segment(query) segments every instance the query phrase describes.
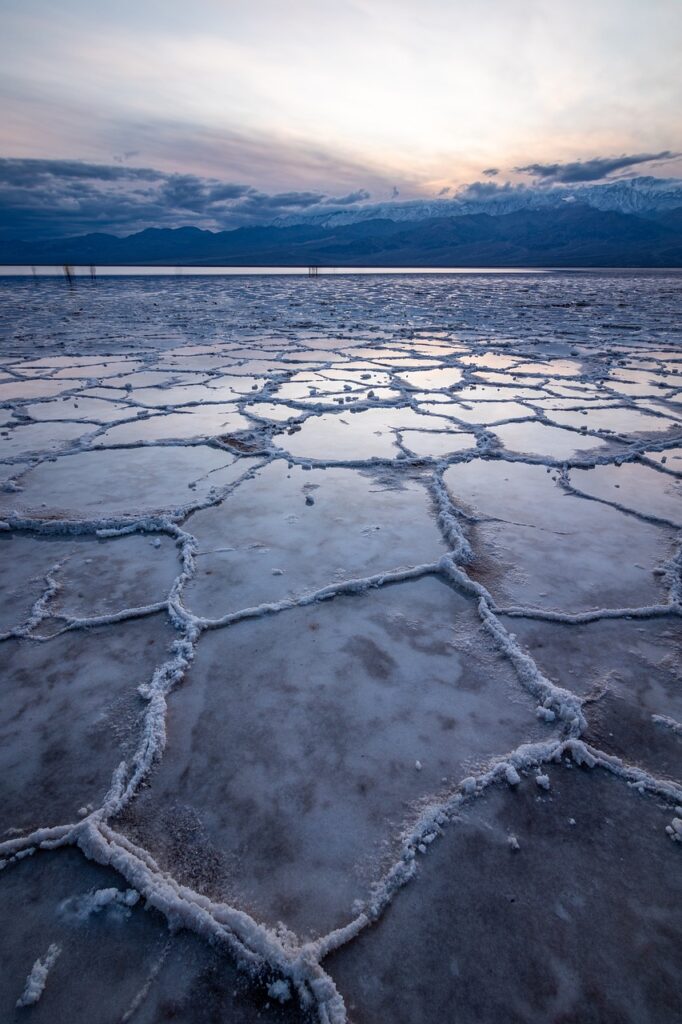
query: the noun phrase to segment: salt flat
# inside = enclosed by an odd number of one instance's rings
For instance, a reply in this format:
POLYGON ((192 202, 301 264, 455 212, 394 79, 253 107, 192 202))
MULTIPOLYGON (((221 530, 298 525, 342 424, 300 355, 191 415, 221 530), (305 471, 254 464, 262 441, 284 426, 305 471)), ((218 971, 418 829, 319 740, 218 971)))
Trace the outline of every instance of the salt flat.
POLYGON ((127 278, 63 281, 0 279, 0 653, 3 687, 0 732, 1 1019, 80 1022, 235 1021, 420 1024, 426 1021, 639 1024, 682 1021, 680 886, 682 841, 682 358, 679 274, 594 273, 578 274, 308 278, 127 278), (45 989, 30 1010, 16 1005, 36 964, 45 989))

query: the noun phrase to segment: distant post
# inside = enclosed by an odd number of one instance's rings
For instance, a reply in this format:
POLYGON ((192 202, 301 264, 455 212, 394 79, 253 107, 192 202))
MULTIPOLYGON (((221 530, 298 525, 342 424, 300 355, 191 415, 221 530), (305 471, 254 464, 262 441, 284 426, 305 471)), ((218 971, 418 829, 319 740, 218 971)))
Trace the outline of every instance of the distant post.
POLYGON ((311 277, 317 277, 319 272, 319 267, 317 266, 309 266, 308 269, 308 276, 311 277))
POLYGON ((65 278, 70 288, 74 288, 74 272, 72 267, 68 264, 64 264, 63 267, 65 278))

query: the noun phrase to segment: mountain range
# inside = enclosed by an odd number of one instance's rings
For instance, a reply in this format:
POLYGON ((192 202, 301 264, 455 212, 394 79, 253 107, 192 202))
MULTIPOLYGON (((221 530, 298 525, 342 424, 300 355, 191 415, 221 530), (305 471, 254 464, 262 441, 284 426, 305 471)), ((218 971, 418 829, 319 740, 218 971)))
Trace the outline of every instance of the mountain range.
POLYGON ((661 178, 640 175, 595 183, 569 183, 545 187, 534 184, 499 184, 493 180, 476 182, 462 187, 454 193, 430 199, 392 200, 381 203, 365 203, 326 209, 317 207, 278 218, 276 224, 314 223, 327 227, 353 223, 362 220, 387 218, 396 221, 411 221, 481 213, 497 215, 527 210, 551 210, 572 204, 585 205, 601 210, 645 215, 682 208, 682 181, 675 178, 661 178))
POLYGON ((125 237, 99 233, 49 240, 0 242, 0 264, 94 264, 276 266, 550 267, 682 267, 682 182, 641 178, 595 186, 528 190, 495 186, 489 189, 481 182, 478 197, 471 189, 451 199, 363 205, 349 210, 325 211, 262 225, 215 232, 194 227, 150 228, 125 237))

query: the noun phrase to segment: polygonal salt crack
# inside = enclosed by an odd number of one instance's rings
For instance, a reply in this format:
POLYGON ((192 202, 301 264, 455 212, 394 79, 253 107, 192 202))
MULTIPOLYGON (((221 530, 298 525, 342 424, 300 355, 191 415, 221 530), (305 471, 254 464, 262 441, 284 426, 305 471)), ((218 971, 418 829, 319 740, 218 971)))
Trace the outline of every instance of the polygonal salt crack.
MULTIPOLYGON (((49 281, 2 283, 6 335, 0 368, 0 541, 7 578, 0 606, 5 695, 0 715, 4 886, 16 919, 31 885, 41 892, 19 942, 11 944, 0 998, 8 1016, 23 999, 49 1018, 94 1019, 74 968, 84 943, 109 950, 93 967, 97 987, 115 995, 117 1017, 126 1022, 174 992, 174 1011, 189 1021, 209 961, 247 1022, 267 1006, 272 1021, 406 1021, 449 1014, 452 977, 487 992, 485 1013, 525 1012, 509 946, 490 952, 504 977, 501 1002, 474 950, 478 917, 490 939, 486 903, 499 904, 497 879, 524 892, 551 892, 554 918, 528 896, 522 926, 555 952, 558 919, 570 945, 585 926, 585 910, 566 880, 584 881, 587 859, 599 864, 601 921, 611 916, 604 866, 627 834, 638 848, 619 870, 632 895, 622 933, 661 938, 647 914, 649 864, 672 880, 682 817, 680 674, 682 555, 678 547, 682 366, 671 278, 519 276, 514 278, 276 279, 191 279, 165 289, 149 317, 150 279, 105 281, 70 292, 49 281), (408 938, 422 982, 387 990, 377 979, 401 975, 408 938), (548 838, 561 826, 572 845, 564 863, 548 838), (436 912, 448 900, 457 906, 457 928, 436 912), (626 823, 614 841, 599 837, 610 820, 626 823), (433 970, 454 941, 446 973, 433 970), (69 326, 58 338, 55 317, 69 326)), ((646 996, 634 985, 628 996, 643 1014, 680 1012, 667 978, 675 953, 661 946, 646 996)), ((602 928, 600 999, 612 998, 613 935, 602 928)), ((579 988, 544 1000, 541 1019, 587 1005, 579 988)), ((471 1001, 456 1000, 462 1020, 477 1019, 471 1001)), ((512 919, 492 930, 506 938, 512 919)))

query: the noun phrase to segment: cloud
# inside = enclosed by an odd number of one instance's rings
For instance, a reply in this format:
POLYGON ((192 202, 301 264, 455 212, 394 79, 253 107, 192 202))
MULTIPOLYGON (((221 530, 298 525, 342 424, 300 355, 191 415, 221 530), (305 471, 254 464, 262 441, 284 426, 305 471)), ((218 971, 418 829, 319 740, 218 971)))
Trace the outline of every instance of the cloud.
POLYGON ((450 192, 451 188, 450 186, 445 186, 438 191, 437 196, 440 197, 447 195, 450 192))
POLYGON ((326 198, 322 201, 324 205, 342 206, 346 206, 365 201, 369 199, 371 194, 365 189, 359 189, 339 197, 330 197, 326 198))
POLYGON ((488 176, 486 177, 491 177, 495 176, 499 174, 499 169, 495 167, 489 167, 482 171, 483 175, 488 176))
MULTIPOLYGON (((434 215, 433 198, 397 199, 397 187, 391 200, 371 204, 367 188, 323 190, 306 187, 284 191, 193 173, 181 173, 120 163, 100 164, 71 160, 0 158, 0 239, 47 239, 97 232, 128 235, 148 227, 175 228, 189 225, 213 231, 277 223, 328 222, 358 211, 362 217, 390 216, 392 208, 413 212, 415 217, 434 215)), ((438 215, 458 215, 464 213, 505 213, 521 209, 549 209, 561 202, 586 202, 603 209, 617 209, 624 183, 618 176, 596 184, 584 181, 584 163, 544 165, 545 175, 537 173, 535 181, 517 183, 501 182, 490 176, 460 187, 441 190, 438 215), (576 182, 556 177, 559 170, 578 166, 583 172, 576 182)), ((659 184, 663 190, 677 179, 626 178, 633 190, 643 186, 649 191, 659 184)), ((673 192, 668 204, 680 205, 673 192)))
POLYGON ((180 174, 120 163, 108 165, 66 160, 0 158, 0 216, 3 226, 0 238, 45 238, 99 231, 126 234, 148 227, 175 227, 188 224, 215 230, 272 222, 282 216, 298 213, 317 207, 348 207, 371 198, 367 189, 358 189, 338 196, 315 190, 294 190, 270 193, 247 184, 220 180, 193 174, 180 174))
POLYGON ((248 196, 253 190, 242 184, 213 182, 195 175, 185 174, 170 174, 161 178, 162 183, 159 192, 159 198, 169 210, 187 210, 196 213, 205 213, 218 206, 248 196))
POLYGON ((534 163, 514 168, 516 172, 531 174, 543 183, 574 183, 600 180, 616 171, 649 162, 673 159, 680 155, 667 150, 657 153, 644 153, 614 157, 596 157, 588 160, 563 163, 534 163))
POLYGON ((114 154, 113 158, 115 162, 119 163, 123 163, 132 158, 139 155, 139 150, 128 150, 120 154, 114 154))
POLYGON ((95 164, 74 160, 29 159, 13 158, 0 158, 0 180, 3 185, 8 184, 28 188, 47 187, 51 181, 58 178, 65 182, 75 179, 81 181, 85 179, 100 181, 119 181, 125 179, 151 181, 158 180, 163 177, 162 172, 149 169, 95 164))
POLYGON ((506 195, 513 193, 528 192, 528 187, 522 184, 516 185, 506 182, 501 185, 492 181, 475 181, 460 188, 457 193, 457 198, 461 200, 470 200, 479 201, 506 195))

